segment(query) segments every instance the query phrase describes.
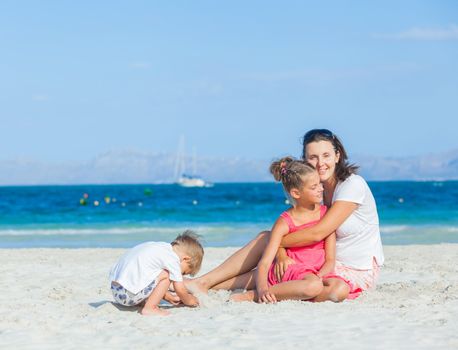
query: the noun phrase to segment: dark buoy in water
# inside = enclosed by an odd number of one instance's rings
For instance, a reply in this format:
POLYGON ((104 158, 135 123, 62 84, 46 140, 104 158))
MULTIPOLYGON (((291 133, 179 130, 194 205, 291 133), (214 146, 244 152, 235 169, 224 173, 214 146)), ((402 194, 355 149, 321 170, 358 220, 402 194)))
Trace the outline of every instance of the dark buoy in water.
POLYGON ((79 204, 83 206, 87 205, 87 201, 83 198, 82 198, 79 200, 79 204))
POLYGON ((144 195, 147 196, 151 196, 153 192, 150 188, 145 188, 144 191, 144 195))

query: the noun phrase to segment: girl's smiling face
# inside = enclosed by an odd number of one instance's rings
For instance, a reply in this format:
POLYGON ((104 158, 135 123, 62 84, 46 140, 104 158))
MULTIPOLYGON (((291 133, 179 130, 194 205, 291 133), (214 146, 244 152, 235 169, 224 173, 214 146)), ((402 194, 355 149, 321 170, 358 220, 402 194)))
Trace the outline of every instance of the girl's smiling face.
POLYGON ((294 188, 290 192, 291 197, 299 204, 306 205, 313 203, 314 204, 320 204, 323 199, 323 187, 320 180, 320 177, 317 172, 314 172, 305 176, 303 186, 299 189, 294 188))
POLYGON ((317 172, 308 175, 307 180, 304 185, 301 191, 301 196, 308 200, 317 204, 321 203, 323 199, 323 186, 321 183, 320 177, 317 172))
POLYGON ((336 165, 339 160, 339 153, 335 151, 335 150, 331 142, 327 141, 319 141, 313 142, 307 144, 305 148, 305 160, 317 169, 321 182, 325 182, 329 180, 334 178, 335 174, 336 165))

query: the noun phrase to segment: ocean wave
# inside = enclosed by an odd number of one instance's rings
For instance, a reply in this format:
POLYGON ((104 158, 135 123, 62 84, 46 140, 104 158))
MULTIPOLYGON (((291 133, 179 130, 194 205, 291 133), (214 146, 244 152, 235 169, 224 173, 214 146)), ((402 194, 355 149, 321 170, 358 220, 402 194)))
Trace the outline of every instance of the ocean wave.
MULTIPOLYGON (((139 227, 94 227, 68 228, 16 228, 0 229, 0 248, 21 248, 44 247, 76 248, 87 247, 130 247, 145 241, 171 241, 186 229, 191 229, 201 236, 202 243, 206 246, 217 246, 221 247, 242 246, 248 242, 267 226, 254 224, 248 225, 241 225, 229 223, 217 225, 186 225, 139 227)), ((401 225, 388 225, 381 227, 381 236, 383 244, 421 244, 458 243, 458 227, 450 225, 446 226, 433 225, 425 226, 401 225)))
POLYGON ((252 226, 243 227, 235 226, 177 226, 175 227, 135 227, 123 228, 119 227, 105 228, 57 228, 35 229, 0 229, 0 236, 37 236, 60 235, 128 235, 157 234, 178 234, 188 229, 195 231, 198 234, 204 236, 214 234, 227 234, 235 231, 240 232, 257 232, 259 228, 252 226))
POLYGON ((414 226, 404 225, 394 225, 390 226, 381 226, 380 229, 381 233, 395 233, 404 232, 413 228, 414 228, 414 226))
POLYGON ((416 233, 420 232, 427 233, 425 232, 432 233, 453 233, 458 232, 458 226, 438 225, 391 225, 389 226, 380 226, 380 230, 382 234, 393 234, 412 233, 416 233))
MULTIPOLYGON (((0 229, 0 236, 15 235, 31 235, 35 236, 44 235, 123 235, 146 234, 178 234, 185 230, 190 229, 201 235, 205 235, 219 233, 223 234, 233 232, 250 232, 254 235, 259 231, 264 229, 265 225, 260 224, 258 225, 230 225, 194 226, 190 225, 186 226, 142 227, 119 227, 97 228, 50 228, 28 229, 21 228, 13 229, 0 229)), ((385 226, 381 226, 380 230, 382 234, 391 234, 422 231, 420 232, 443 232, 454 233, 458 232, 458 226, 428 225, 389 225, 385 226)))

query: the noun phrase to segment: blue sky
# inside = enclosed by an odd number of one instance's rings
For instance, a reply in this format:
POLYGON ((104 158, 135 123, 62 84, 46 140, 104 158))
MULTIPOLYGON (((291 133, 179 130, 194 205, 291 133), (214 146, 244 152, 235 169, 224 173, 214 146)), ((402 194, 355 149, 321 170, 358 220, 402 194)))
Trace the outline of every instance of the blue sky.
POLYGON ((458 1, 325 1, 228 1, 224 2, 208 1, 0 1, 0 160, 26 158, 49 161, 87 160, 105 151, 130 149, 151 152, 176 152, 180 135, 185 135, 188 148, 195 147, 199 156, 238 156, 257 159, 266 159, 287 154, 300 155, 300 137, 306 130, 316 127, 328 127, 341 137, 350 154, 363 154, 379 156, 405 156, 441 152, 458 148, 458 1))

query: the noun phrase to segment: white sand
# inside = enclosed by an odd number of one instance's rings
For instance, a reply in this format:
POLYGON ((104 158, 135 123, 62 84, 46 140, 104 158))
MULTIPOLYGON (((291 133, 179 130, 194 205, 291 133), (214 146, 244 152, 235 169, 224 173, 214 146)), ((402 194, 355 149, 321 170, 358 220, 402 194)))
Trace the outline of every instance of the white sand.
MULTIPOLYGON (((458 348, 458 245, 449 244, 429 246, 385 246, 386 260, 377 289, 355 300, 339 304, 298 302, 289 301, 271 305, 226 302, 227 292, 212 293, 202 301, 204 305, 198 309, 182 308, 171 309, 172 315, 167 317, 143 317, 134 311, 120 310, 112 304, 107 277, 110 267, 124 250, 116 249, 44 249, 0 250, 1 293, 0 298, 0 349, 116 348, 121 349, 201 349, 259 348, 268 349, 447 349, 458 348)), ((207 271, 225 259, 235 249, 229 248, 208 248, 206 252, 202 272, 207 271)))

